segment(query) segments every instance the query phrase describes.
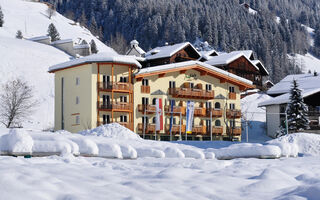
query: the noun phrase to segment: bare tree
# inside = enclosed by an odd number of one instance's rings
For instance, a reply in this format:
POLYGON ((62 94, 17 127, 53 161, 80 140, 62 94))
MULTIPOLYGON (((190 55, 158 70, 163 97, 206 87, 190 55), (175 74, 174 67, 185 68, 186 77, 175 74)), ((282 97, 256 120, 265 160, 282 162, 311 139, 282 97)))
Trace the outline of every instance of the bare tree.
POLYGON ((56 14, 56 12, 55 8, 52 7, 54 6, 48 6, 47 11, 46 9, 46 13, 49 19, 52 19, 50 18, 56 14))
POLYGON ((26 82, 20 79, 14 79, 16 80, 7 81, 2 87, 2 92, 0 95, 0 122, 8 128, 13 127, 21 127, 23 120, 27 118, 33 110, 37 103, 34 99, 33 92, 33 88, 29 86, 26 82))

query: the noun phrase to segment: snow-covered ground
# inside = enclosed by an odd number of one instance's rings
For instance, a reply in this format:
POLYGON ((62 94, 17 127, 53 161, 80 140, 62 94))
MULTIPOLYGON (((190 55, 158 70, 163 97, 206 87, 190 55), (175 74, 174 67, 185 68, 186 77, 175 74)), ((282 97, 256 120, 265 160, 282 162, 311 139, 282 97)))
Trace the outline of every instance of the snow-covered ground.
POLYGON ((302 72, 304 73, 308 73, 309 69, 312 73, 315 71, 319 73, 320 73, 320 59, 316 57, 309 53, 308 53, 304 55, 297 54, 296 53, 294 57, 289 55, 290 60, 291 59, 294 58, 297 66, 302 66, 302 72))
POLYGON ((69 152, 65 151, 59 156, 35 157, 29 158, 0 156, 0 199, 10 200, 15 199, 66 199, 70 200, 81 199, 300 199, 318 199, 320 192, 320 170, 318 166, 320 161, 320 135, 301 133, 294 134, 270 141, 266 144, 240 143, 206 142, 206 147, 198 148, 182 144, 143 140, 130 131, 115 124, 100 128, 78 134, 72 134, 65 132, 49 133, 19 129, 15 130, 0 129, 0 149, 15 147, 15 150, 23 151, 52 150, 54 145, 69 146, 69 152), (269 159, 241 158, 230 160, 222 160, 214 159, 214 155, 218 156, 239 155, 247 157, 253 154, 264 154, 269 150, 277 151, 284 156, 279 159, 269 159), (123 155, 132 155, 131 159, 109 159, 98 157, 74 157, 75 151, 95 153, 100 156, 113 155, 117 152, 123 155), (119 141, 120 136, 126 138, 119 141), (292 155, 300 157, 286 157, 292 155), (119 137, 118 132, 122 132, 119 137))

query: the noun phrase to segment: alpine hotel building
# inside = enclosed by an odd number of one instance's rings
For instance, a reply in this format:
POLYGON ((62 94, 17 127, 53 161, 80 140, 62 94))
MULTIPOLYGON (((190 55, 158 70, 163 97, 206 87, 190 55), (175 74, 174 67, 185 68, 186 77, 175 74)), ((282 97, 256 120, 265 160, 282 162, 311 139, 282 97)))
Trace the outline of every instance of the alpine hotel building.
POLYGON ((224 139, 229 140, 241 140, 241 121, 240 92, 246 90, 255 88, 251 81, 209 64, 200 61, 201 55, 189 42, 181 44, 161 47, 142 56, 123 56, 119 55, 113 56, 103 53, 94 54, 50 67, 49 72, 55 73, 55 130, 64 129, 71 132, 75 132, 96 127, 100 125, 116 122, 130 129, 146 139, 171 140, 181 139, 196 140, 224 139), (186 106, 188 101, 194 102, 194 116, 192 124, 192 133, 188 133, 186 139, 186 106), (161 99, 162 130, 156 132, 156 99, 161 99))

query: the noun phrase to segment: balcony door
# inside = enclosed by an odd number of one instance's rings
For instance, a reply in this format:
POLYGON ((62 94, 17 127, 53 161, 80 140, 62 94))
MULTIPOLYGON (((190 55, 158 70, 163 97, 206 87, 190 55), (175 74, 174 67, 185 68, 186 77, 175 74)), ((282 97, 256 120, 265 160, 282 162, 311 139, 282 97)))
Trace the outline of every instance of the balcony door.
POLYGON ((207 133, 211 133, 210 132, 211 128, 210 130, 211 124, 211 120, 206 120, 206 129, 207 133))
POLYGON ((108 95, 103 95, 103 104, 104 106, 109 105, 110 105, 110 96, 108 95))
POLYGON ((104 75, 103 76, 103 86, 107 88, 110 84, 110 76, 104 75))
POLYGON ((110 115, 103 115, 103 124, 109 124, 110 122, 110 115))

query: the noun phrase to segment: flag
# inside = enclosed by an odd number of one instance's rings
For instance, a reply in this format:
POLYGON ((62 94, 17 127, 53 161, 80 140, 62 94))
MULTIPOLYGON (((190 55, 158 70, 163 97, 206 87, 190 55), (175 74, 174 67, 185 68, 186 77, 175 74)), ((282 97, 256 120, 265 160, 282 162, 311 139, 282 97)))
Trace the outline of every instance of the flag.
POLYGON ((156 99, 156 131, 164 130, 163 129, 163 122, 162 107, 162 99, 156 99))
POLYGON ((194 102, 189 101, 187 102, 186 113, 186 133, 192 133, 193 118, 194 114, 194 102))
POLYGON ((170 123, 170 127, 169 132, 171 133, 173 122, 173 108, 174 104, 173 106, 173 100, 171 100, 171 114, 170 123))

